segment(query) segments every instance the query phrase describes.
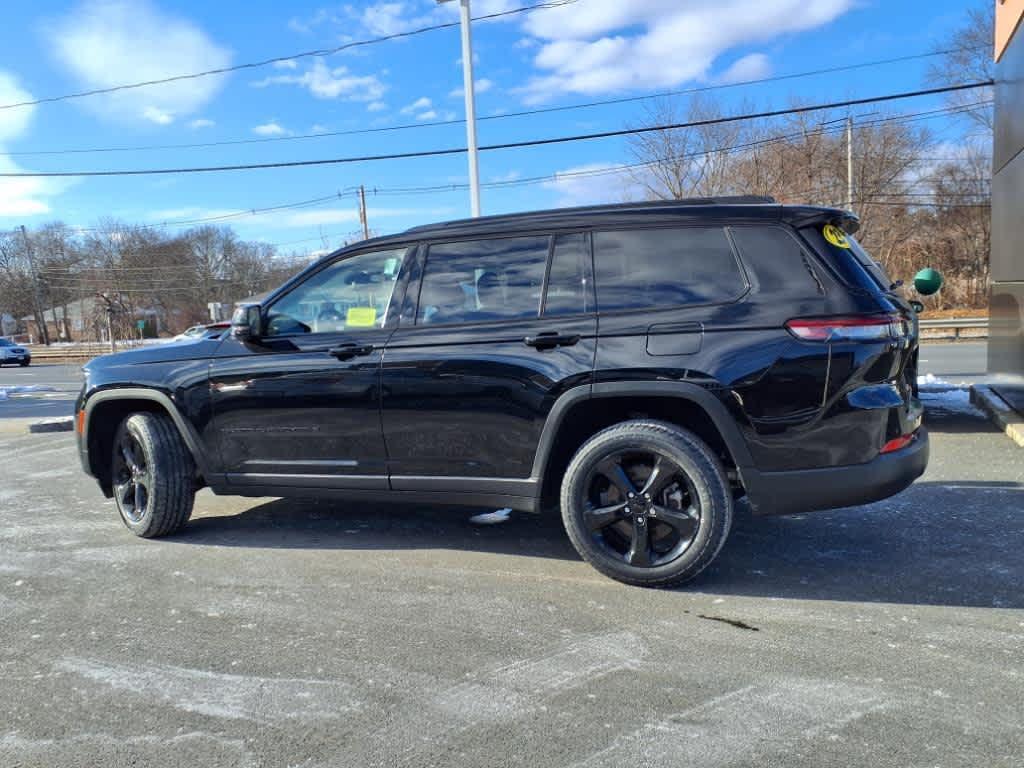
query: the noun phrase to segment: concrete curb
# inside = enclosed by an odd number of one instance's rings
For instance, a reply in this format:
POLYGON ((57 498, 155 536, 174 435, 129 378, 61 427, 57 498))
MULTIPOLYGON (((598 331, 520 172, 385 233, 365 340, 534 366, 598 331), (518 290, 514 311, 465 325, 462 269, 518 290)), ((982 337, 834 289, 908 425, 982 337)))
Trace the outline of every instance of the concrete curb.
POLYGON ((32 433, 71 432, 74 427, 74 416, 49 418, 35 421, 29 424, 28 431, 32 433))
POLYGON ((990 387, 983 385, 975 385, 970 388, 970 402, 986 413, 995 424, 1001 429, 1020 447, 1024 447, 1024 416, 1018 413, 995 392, 990 387))

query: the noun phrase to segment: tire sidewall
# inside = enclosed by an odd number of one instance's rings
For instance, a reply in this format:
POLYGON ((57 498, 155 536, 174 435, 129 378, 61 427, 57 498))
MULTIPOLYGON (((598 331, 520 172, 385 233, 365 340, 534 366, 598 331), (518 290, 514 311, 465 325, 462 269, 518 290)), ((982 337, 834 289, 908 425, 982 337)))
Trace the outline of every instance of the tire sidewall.
MULTIPOLYGON (((561 498, 563 520, 568 533, 580 554, 597 569, 613 578, 635 584, 666 585, 686 580, 696 575, 712 560, 721 546, 731 524, 731 496, 723 485, 720 466, 696 437, 671 425, 659 425, 665 430, 663 434, 638 431, 632 434, 622 429, 630 425, 625 424, 598 434, 580 450, 570 463, 564 479, 561 498), (623 451, 647 451, 666 454, 689 476, 699 503, 701 518, 697 534, 687 549, 673 561, 656 567, 636 567, 612 556, 597 542, 582 519, 588 482, 596 465, 610 456, 623 451)), ((643 425, 658 424, 644 420, 643 425)))

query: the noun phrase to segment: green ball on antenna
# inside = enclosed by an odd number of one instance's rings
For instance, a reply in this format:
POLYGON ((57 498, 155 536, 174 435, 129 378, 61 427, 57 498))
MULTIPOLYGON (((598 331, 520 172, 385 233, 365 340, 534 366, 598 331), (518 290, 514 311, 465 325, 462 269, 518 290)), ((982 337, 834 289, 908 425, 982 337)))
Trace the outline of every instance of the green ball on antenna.
POLYGON ((919 294, 926 296, 932 295, 939 291, 943 283, 943 277, 938 271, 929 267, 921 270, 915 275, 914 282, 915 288, 919 294))

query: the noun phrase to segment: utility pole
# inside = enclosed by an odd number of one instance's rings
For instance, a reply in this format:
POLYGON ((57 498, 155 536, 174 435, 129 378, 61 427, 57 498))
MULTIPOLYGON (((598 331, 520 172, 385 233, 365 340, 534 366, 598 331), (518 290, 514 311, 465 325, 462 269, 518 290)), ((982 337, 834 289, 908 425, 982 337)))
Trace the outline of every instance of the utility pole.
POLYGON ((105 303, 106 323, 111 352, 116 353, 116 346, 113 327, 113 315, 115 311, 114 305, 108 296, 104 293, 98 293, 95 295, 105 303))
POLYGON ((50 342, 45 314, 45 309, 43 305, 38 275, 36 270, 32 245, 24 225, 21 225, 20 229, 23 236, 29 268, 33 285, 33 292, 36 318, 44 345, 49 346, 50 342))
POLYGON ((365 189, 363 185, 360 185, 359 190, 359 216, 362 227, 364 240, 369 239, 370 235, 368 223, 368 218, 365 195, 365 189))
MULTIPOLYGON (((471 214, 473 218, 481 216, 480 192, 475 107, 475 89, 473 64, 470 0, 457 0, 460 4, 460 20, 466 121, 469 162, 469 173, 471 214)), ((436 0, 440 4, 453 0, 436 0)))
POLYGON ((847 209, 853 210, 853 190, 854 186, 853 161, 853 120, 852 115, 848 115, 846 123, 847 155, 847 209))

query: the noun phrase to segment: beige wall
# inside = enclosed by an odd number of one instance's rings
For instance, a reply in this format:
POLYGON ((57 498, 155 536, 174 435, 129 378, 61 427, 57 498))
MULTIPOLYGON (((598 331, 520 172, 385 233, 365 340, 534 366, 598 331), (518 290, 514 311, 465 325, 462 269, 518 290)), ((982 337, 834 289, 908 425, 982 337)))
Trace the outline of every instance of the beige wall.
POLYGON ((995 60, 999 61, 1004 53, 1008 44, 1024 18, 1024 0, 995 0, 996 4, 995 56, 995 60))

